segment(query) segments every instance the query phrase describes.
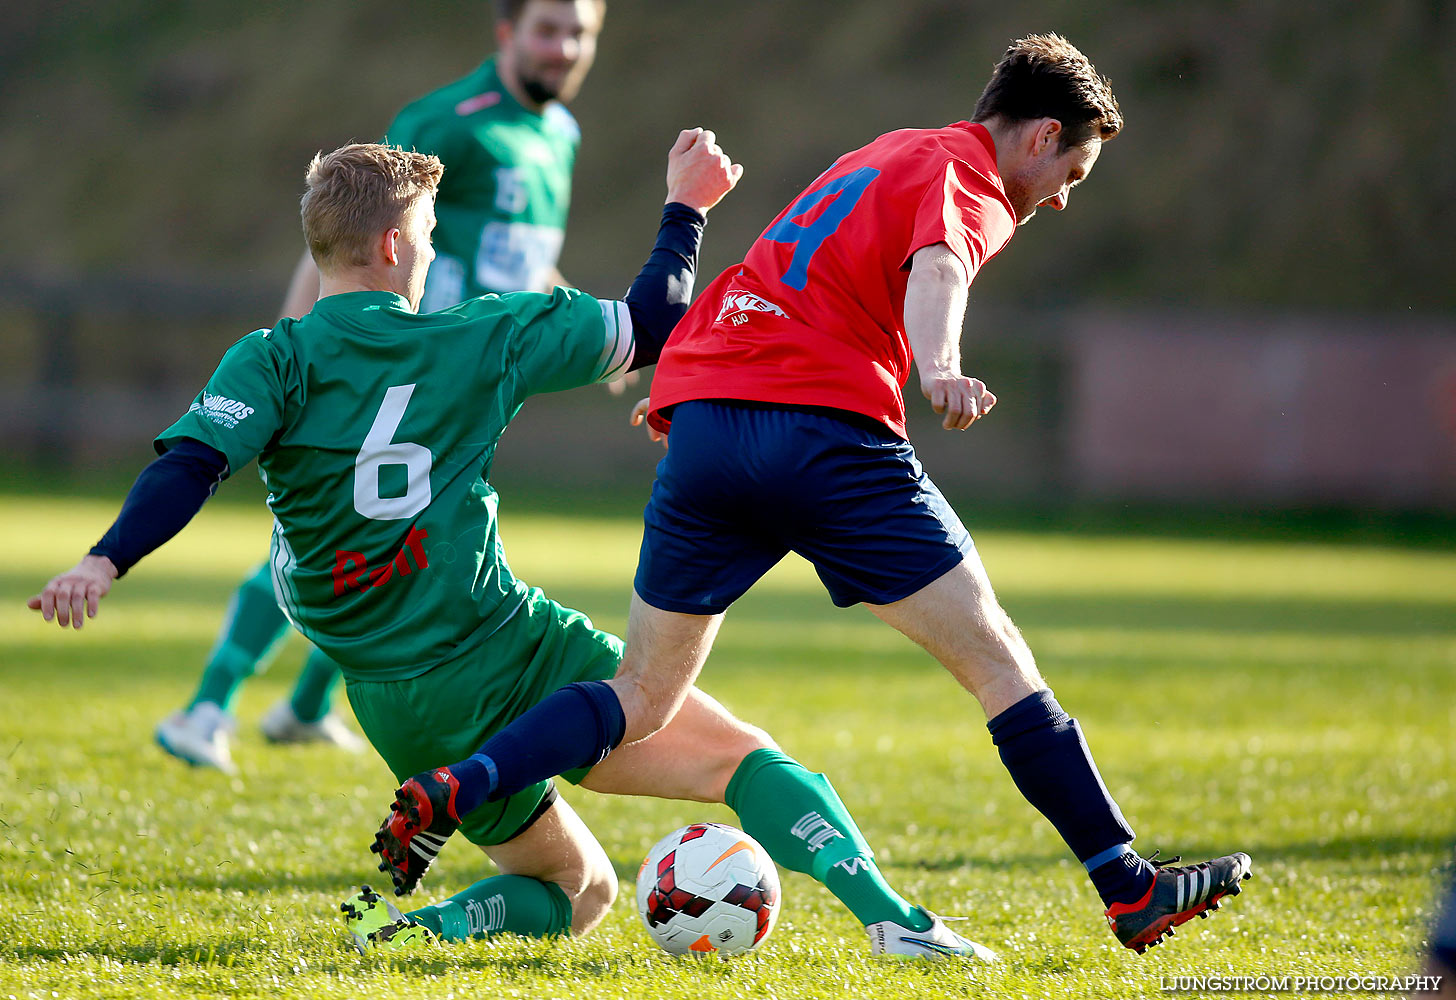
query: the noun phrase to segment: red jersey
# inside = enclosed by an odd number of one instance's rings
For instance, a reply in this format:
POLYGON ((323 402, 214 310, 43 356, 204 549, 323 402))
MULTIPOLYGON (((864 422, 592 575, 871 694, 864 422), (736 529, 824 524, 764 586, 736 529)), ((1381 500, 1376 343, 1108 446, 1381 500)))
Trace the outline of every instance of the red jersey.
POLYGON ((662 431, 669 426, 663 409, 693 399, 722 398, 841 409, 867 415, 906 438, 903 387, 910 373, 911 352, 902 317, 912 256, 923 247, 945 242, 973 279, 980 267, 1009 241, 1017 223, 997 170, 993 139, 982 125, 960 122, 942 129, 898 129, 839 159, 765 229, 742 263, 729 268, 702 292, 675 329, 661 355, 653 382, 649 422, 662 431))

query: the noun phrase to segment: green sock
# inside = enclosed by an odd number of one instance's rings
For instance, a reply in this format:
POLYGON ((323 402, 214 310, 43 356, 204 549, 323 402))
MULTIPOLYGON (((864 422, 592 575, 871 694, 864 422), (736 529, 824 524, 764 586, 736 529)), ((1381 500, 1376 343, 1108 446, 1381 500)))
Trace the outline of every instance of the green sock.
POLYGON ((324 717, 330 709, 331 691, 340 674, 339 666, 316 647, 310 654, 296 683, 291 699, 291 706, 297 718, 304 722, 316 722, 324 717))
POLYGON ((888 885, 874 862, 873 852, 825 775, 811 772, 778 750, 760 749, 745 757, 727 787, 725 801, 738 815, 743 829, 762 844, 778 865, 812 876, 826 886, 865 925, 888 919, 914 930, 927 930, 931 922, 888 885))
POLYGON ((409 921, 426 926, 444 941, 461 941, 505 932, 534 937, 544 937, 569 933, 572 914, 570 899, 558 885, 523 876, 501 875, 478 882, 461 892, 438 903, 406 914, 409 921))
POLYGON ((224 709, 228 709, 241 683, 248 677, 265 666, 266 659, 288 628, 288 622, 276 602, 269 565, 265 563, 240 585, 229 605, 221 632, 207 662, 198 689, 188 709, 204 701, 214 702, 224 709))

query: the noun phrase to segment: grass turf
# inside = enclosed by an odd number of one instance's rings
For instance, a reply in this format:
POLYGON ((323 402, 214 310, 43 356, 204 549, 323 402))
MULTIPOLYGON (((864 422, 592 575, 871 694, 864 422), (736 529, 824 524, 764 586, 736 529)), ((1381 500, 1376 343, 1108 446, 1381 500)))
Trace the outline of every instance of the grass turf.
MULTIPOLYGON (((382 762, 319 748, 268 748, 255 721, 290 685, 303 649, 298 640, 239 697, 241 778, 183 768, 151 744, 152 726, 188 697, 232 586, 264 550, 267 523, 256 508, 212 504, 181 537, 126 578, 83 632, 61 634, 20 603, 96 538, 115 510, 112 500, 0 498, 6 558, 0 586, 0 997, 307 997, 1098 996, 1158 996, 1176 975, 1404 975, 1417 968, 1434 890, 1456 834, 1452 729, 1456 716, 1456 552, 1320 543, 978 532, 978 542, 1003 602, 1018 620, 1062 702, 1081 719, 1107 782, 1141 836, 1138 847, 1198 858, 1242 848, 1254 856, 1256 877, 1227 908, 1140 959, 1114 945, 1091 888, 1050 827, 1022 801, 997 760, 976 705, 925 655, 863 612, 832 609, 807 566, 784 564, 731 612, 702 685, 834 781, 902 892, 944 914, 969 914, 968 932, 1003 954, 998 967, 872 962, 859 927, 816 882, 787 872, 782 922, 758 954, 729 963, 669 959, 648 942, 633 913, 631 882, 644 851, 667 830, 696 819, 733 820, 726 808, 566 792, 617 864, 624 890, 602 929, 575 942, 501 938, 379 961, 346 949, 336 906, 357 882, 381 880, 366 849, 392 786, 382 762)), ((638 534, 633 518, 536 516, 506 505, 503 530, 518 574, 620 630, 638 534)), ((490 873, 485 858, 462 842, 448 846, 419 895, 426 902, 490 873)))

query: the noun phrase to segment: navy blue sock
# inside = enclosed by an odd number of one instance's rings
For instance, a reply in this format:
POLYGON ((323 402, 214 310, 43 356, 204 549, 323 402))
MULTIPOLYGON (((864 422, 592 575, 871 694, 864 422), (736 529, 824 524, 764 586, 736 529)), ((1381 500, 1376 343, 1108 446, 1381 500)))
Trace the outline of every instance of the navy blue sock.
POLYGON ((456 812, 462 818, 482 803, 506 798, 542 780, 576 768, 597 764, 620 743, 625 733, 625 715, 615 692, 605 681, 577 682, 558 689, 490 738, 472 757, 449 767, 461 785, 456 798, 456 812))
POLYGON ((1155 871, 1152 865, 1137 854, 1129 847, 1112 860, 1089 868, 1089 876, 1105 905, 1117 902, 1131 903, 1140 900, 1147 892, 1152 883, 1155 871))
POLYGON ((1153 876, 1153 867, 1135 855, 1129 845, 1135 836, 1103 783, 1076 721, 1064 712, 1049 689, 1027 696, 989 721, 988 728, 1004 763, 1023 796, 1049 820, 1088 871, 1104 902, 1135 901, 1145 892, 1153 876))

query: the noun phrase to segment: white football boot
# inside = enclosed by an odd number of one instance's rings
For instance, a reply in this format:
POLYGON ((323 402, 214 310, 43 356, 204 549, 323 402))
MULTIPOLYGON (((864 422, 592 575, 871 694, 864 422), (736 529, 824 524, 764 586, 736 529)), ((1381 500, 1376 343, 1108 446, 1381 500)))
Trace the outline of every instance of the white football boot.
POLYGON ((961 957, 991 964, 998 961, 996 953, 980 944, 969 940, 950 930, 942 919, 924 908, 917 906, 933 923, 926 931, 915 931, 891 921, 882 921, 867 925, 865 929, 869 936, 872 955, 884 955, 899 958, 926 958, 961 957))
POLYGON ((159 724, 155 732, 155 739, 164 751, 194 766, 213 767, 227 774, 237 774, 237 769, 230 754, 230 734, 236 730, 235 718, 215 703, 204 701, 192 708, 175 712, 159 724))
POLYGON ((260 721, 260 728, 265 738, 274 743, 300 743, 317 742, 328 743, 353 753, 362 753, 367 747, 365 741, 351 730, 337 714, 331 713, 312 723, 300 720, 292 708, 290 699, 284 698, 273 705, 260 721))

